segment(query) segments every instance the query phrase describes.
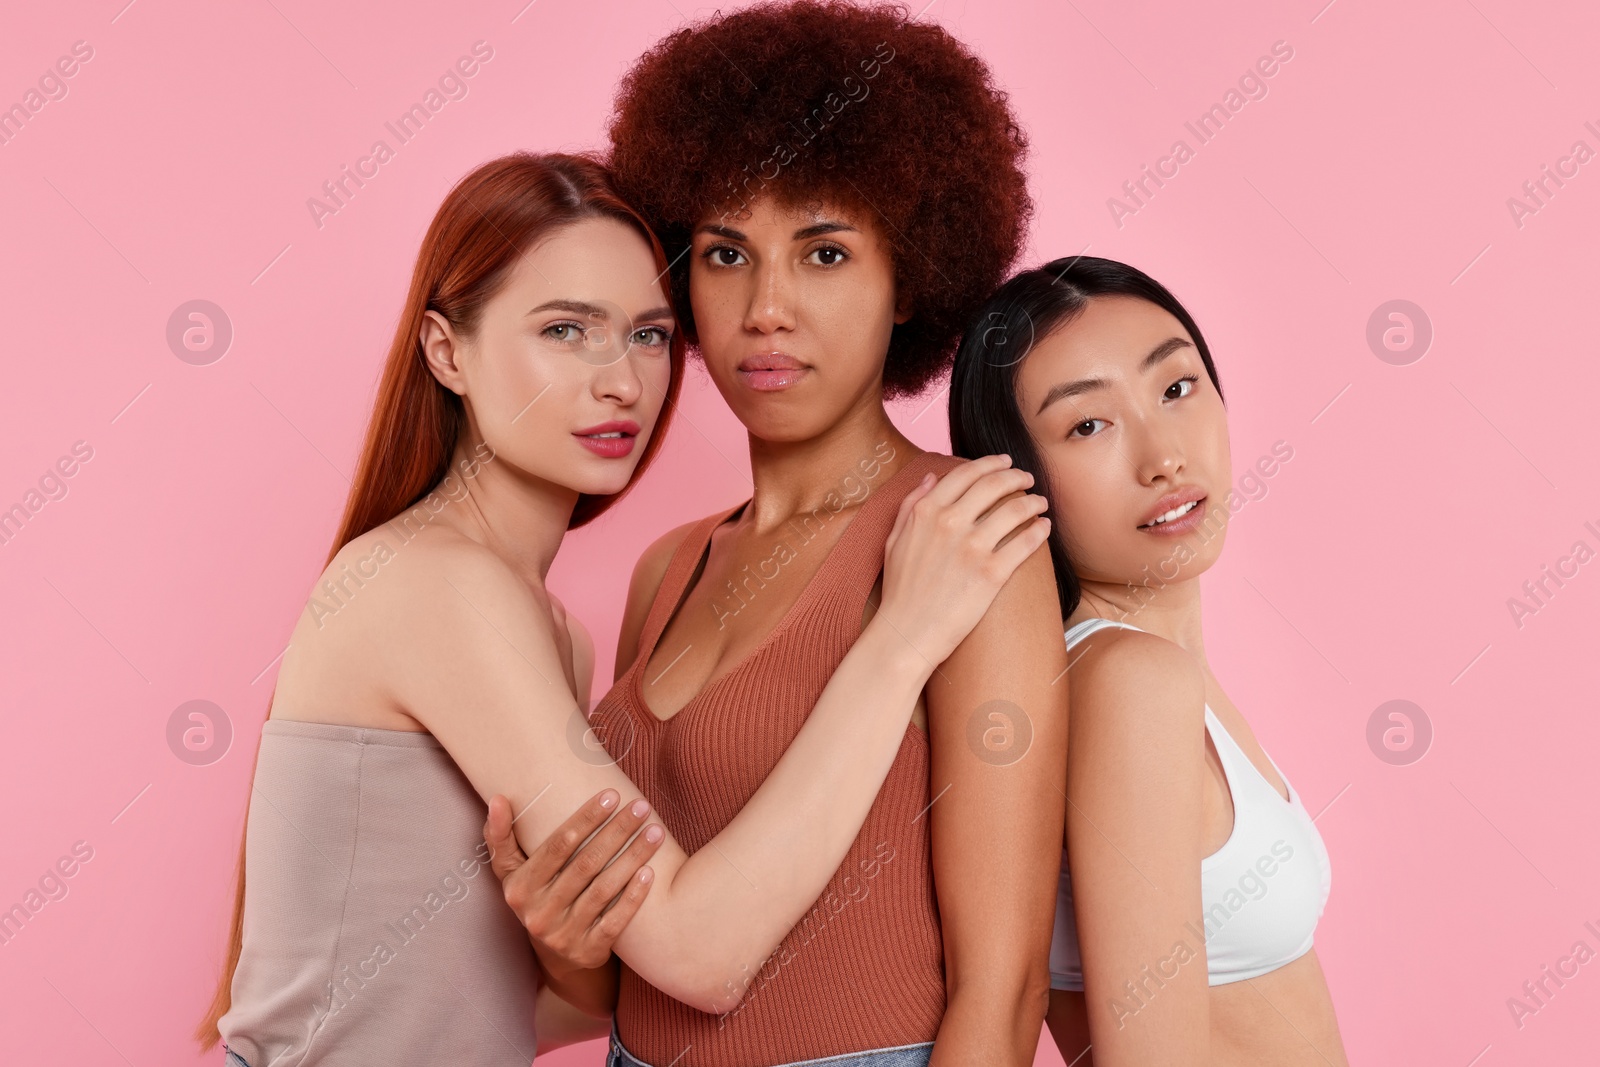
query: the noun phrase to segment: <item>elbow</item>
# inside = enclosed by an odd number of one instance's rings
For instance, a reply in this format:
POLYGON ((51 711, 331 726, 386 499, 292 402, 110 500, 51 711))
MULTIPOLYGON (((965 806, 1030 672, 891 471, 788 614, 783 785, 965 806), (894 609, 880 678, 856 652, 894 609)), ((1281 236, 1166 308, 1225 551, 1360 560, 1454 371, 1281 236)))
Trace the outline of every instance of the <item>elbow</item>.
POLYGON ((694 986, 695 1000, 685 1000, 698 1010, 712 1015, 725 1016, 737 1012, 751 989, 765 961, 752 973, 748 955, 730 950, 722 952, 712 952, 699 969, 694 986))
POLYGON ((1029 982, 1019 1000, 1020 1021, 1025 1028, 1037 1033, 1048 1015, 1051 991, 1048 967, 1029 982))
POLYGON ((673 994, 675 998, 703 1013, 719 1016, 725 1016, 736 1011, 750 985, 748 978, 737 980, 730 976, 735 972, 736 968, 711 966, 701 969, 702 973, 685 976, 686 980, 682 994, 673 994))
POLYGON ((1047 969, 1036 975, 1031 973, 1019 985, 1014 996, 1005 1002, 1004 1008, 1009 1011, 1008 1021, 1021 1047, 1031 1041, 1036 1043, 1038 1036, 1048 1014, 1050 989, 1047 969))
POLYGON ((771 950, 752 943, 746 931, 679 899, 674 882, 657 888, 660 921, 647 931, 636 923, 624 930, 618 943, 618 954, 631 969, 657 990, 702 1013, 722 1016, 737 1010, 752 986, 761 963, 751 964, 756 952, 771 950))
POLYGON ((673 961, 666 970, 657 969, 655 974, 646 973, 642 976, 659 990, 698 1011, 711 1015, 724 1016, 737 1010, 753 980, 748 963, 716 950, 708 952, 704 946, 682 946, 681 950, 670 953, 665 957, 673 961))
POLYGON ((985 1040, 1009 1047, 1016 1054, 1017 1062, 1031 1062, 1049 1007, 1050 986, 1047 967, 1029 968, 1027 974, 1015 973, 1005 980, 991 975, 979 982, 951 983, 948 992, 947 1019, 962 1019, 988 1035, 985 1040))
POLYGON ((1012 1013, 1019 1019, 1037 1016, 1041 1023, 1048 1009, 1050 989, 1048 964, 1042 957, 1035 965, 1026 967, 1014 966, 988 968, 985 973, 962 978, 947 961, 947 984, 949 999, 968 999, 998 1006, 1004 1005, 1007 1012, 1012 1013))
POLYGON ((735 992, 708 986, 703 989, 692 999, 684 1001, 690 1006, 703 1013, 721 1018, 735 1012, 742 997, 735 992))

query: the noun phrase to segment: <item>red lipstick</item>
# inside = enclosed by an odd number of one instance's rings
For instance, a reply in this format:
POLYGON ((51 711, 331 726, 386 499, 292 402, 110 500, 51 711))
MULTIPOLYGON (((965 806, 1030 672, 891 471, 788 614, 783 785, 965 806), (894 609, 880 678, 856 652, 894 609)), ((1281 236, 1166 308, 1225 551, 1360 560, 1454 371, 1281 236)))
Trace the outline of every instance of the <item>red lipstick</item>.
POLYGON ((606 458, 620 458, 631 454, 639 429, 639 425, 631 420, 611 420, 574 432, 580 443, 596 454, 606 458))

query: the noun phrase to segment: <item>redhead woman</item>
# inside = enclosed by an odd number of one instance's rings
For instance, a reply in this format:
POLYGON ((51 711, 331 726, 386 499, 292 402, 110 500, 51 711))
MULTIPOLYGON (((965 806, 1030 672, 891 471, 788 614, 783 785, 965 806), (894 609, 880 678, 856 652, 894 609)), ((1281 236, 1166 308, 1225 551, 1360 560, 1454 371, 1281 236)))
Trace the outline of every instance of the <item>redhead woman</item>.
POLYGON ((1040 501, 1002 456, 960 466, 935 483, 914 478, 890 516, 882 608, 808 703, 809 720, 741 812, 691 856, 641 801, 641 789, 584 744, 592 654, 585 632, 544 587, 565 531, 592 520, 629 488, 660 444, 679 382, 683 347, 662 277, 667 264, 658 242, 592 159, 516 154, 478 167, 450 192, 422 243, 334 551, 291 638, 265 724, 253 784, 231 963, 204 1036, 224 1040, 231 1065, 393 1064, 526 1065, 541 1045, 540 1020, 571 1020, 552 995, 583 1008, 606 992, 609 972, 543 975, 527 936, 483 866, 484 798, 501 793, 516 807, 515 834, 567 915, 551 929, 608 945, 649 981, 704 1011, 723 1010, 732 981, 770 954, 845 857, 897 755, 919 691, 981 617, 1010 574, 1043 543, 1040 501), (605 826, 562 876, 549 873, 602 822, 605 826), (598 906, 614 903, 626 925, 618 935, 598 906))
MULTIPOLYGON (((752 6, 669 35, 628 71, 616 102, 611 163, 620 188, 664 238, 686 331, 711 381, 745 429, 754 485, 749 498, 666 534, 638 561, 617 651, 618 679, 593 716, 621 766, 696 857, 772 779, 829 674, 881 608, 880 560, 897 508, 926 472, 951 470, 956 458, 920 449, 889 419, 884 400, 927 392, 948 367, 961 325, 1000 280, 1019 248, 1030 204, 1020 164, 1025 140, 984 65, 941 27, 915 22, 905 8, 806 2, 752 6)), ((610 1062, 628 1067, 770 1067, 782 1064, 1031 1064, 1048 1002, 1047 948, 1062 839, 1066 728, 1060 613, 1046 550, 1020 566, 980 623, 928 681, 871 813, 811 911, 742 979, 736 1009, 714 1013, 677 995, 624 956, 610 1062)), ((510 874, 507 899, 522 901, 521 876, 510 874)))
MULTIPOLYGON (((1099 1067, 1152 1064, 1269 1067, 1346 1063, 1330 995, 1312 940, 1331 887, 1329 855, 1300 795, 1262 746, 1206 661, 1199 580, 1221 553, 1233 500, 1227 416, 1215 366, 1199 327, 1168 290, 1132 266, 1097 258, 1072 256, 1020 274, 1000 288, 977 315, 957 357, 950 398, 951 437, 960 455, 1006 451, 1035 476, 1058 521, 1050 541, 1063 609, 1071 707, 1066 848, 1061 857, 1051 963, 1050 1029, 1066 1062, 1099 1067)), ((1288 458, 1280 441, 1269 464, 1288 458)))

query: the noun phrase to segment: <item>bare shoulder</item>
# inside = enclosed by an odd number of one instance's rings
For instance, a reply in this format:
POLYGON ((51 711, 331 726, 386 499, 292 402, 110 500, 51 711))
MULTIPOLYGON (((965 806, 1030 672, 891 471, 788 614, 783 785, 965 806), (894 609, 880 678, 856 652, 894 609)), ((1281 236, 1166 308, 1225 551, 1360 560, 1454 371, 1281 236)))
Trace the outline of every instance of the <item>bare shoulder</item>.
POLYGON ((647 594, 647 602, 654 597, 677 550, 687 536, 703 519, 697 519, 670 529, 647 546, 636 563, 630 585, 630 600, 636 586, 642 592, 647 594))
POLYGON ((407 539, 389 526, 376 528, 347 544, 326 569, 322 589, 331 582, 345 597, 340 616, 349 615, 351 635, 360 632, 362 641, 381 640, 392 655, 414 655, 436 640, 449 645, 460 639, 462 620, 474 620, 473 633, 486 623, 510 625, 553 641, 555 634, 550 613, 540 609, 533 591, 512 565, 488 548, 445 526, 434 525, 407 539))
MULTIPOLYGON (((1068 664, 1062 636, 1060 602, 1048 546, 1042 542, 1004 582, 979 621, 941 665, 926 688, 930 721, 936 729, 965 729, 971 710, 1003 691, 1008 699, 1028 709, 1058 708, 1063 689, 1056 684, 1068 664)), ((1035 740, 1045 752, 1066 744, 1066 716, 1035 714, 1035 740)), ((1050 760, 1034 762, 1042 769, 1050 760)))
POLYGON ((619 632, 614 668, 615 677, 620 678, 636 657, 643 626, 673 557, 687 536, 703 519, 698 519, 670 529, 647 546, 636 563, 631 577, 625 609, 619 632))
POLYGON ((520 631, 522 644, 555 644, 546 615, 543 624, 531 592, 510 566, 486 549, 444 527, 434 526, 409 535, 387 524, 360 535, 339 549, 314 581, 283 658, 271 713, 273 717, 397 729, 419 728, 396 689, 396 681, 414 672, 437 671, 442 662, 466 663, 474 657, 468 636, 481 634, 488 616, 504 631, 520 631))
MULTIPOLYGON (((953 660, 969 650, 986 648, 1003 663, 1015 655, 1032 655, 1032 662, 1065 664, 1065 653, 1062 645, 1060 599, 1048 542, 1043 542, 1021 562, 1000 588, 987 611, 973 630, 958 648, 953 660)), ((1059 673, 1059 664, 1050 677, 1059 673)))
POLYGON ((394 579, 382 592, 395 598, 391 606, 433 613, 441 621, 493 611, 520 614, 527 611, 545 624, 539 628, 552 635, 553 615, 540 610, 528 583, 508 561, 478 542, 448 529, 432 529, 403 546, 387 569, 394 579))
MULTIPOLYGON (((393 624, 378 608, 379 603, 393 603, 397 585, 408 584, 399 576, 415 558, 421 551, 406 545, 387 524, 361 534, 341 547, 323 568, 311 585, 302 615, 294 631, 285 661, 286 670, 295 659, 303 660, 322 652, 341 657, 365 647, 386 624, 393 624)), ((367 657, 359 656, 349 666, 358 672, 367 657)))
POLYGON ((1159 732, 1174 724, 1203 719, 1204 701, 1204 677, 1198 662, 1180 646, 1158 635, 1142 631, 1109 628, 1086 638, 1069 652, 1069 678, 1073 716, 1106 717, 1129 729, 1159 732))

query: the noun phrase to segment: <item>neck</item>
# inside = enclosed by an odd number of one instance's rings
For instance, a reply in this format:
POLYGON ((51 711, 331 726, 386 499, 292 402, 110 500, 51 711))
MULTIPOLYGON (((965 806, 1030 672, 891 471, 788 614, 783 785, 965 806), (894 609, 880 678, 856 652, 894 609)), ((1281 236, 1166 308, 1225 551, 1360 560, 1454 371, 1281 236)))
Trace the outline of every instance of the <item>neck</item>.
POLYGON ((924 450, 915 445, 896 428, 876 396, 819 435, 802 441, 775 442, 749 436, 749 450, 753 484, 751 501, 739 521, 752 523, 760 533, 776 528, 800 513, 808 513, 842 499, 849 505, 857 504, 924 450))
POLYGON ((451 459, 449 472, 433 492, 448 501, 436 520, 492 551, 515 569, 525 582, 542 588, 564 536, 579 495, 576 490, 529 475, 499 458, 482 459, 477 436, 469 432, 458 442, 451 459))
POLYGON ((1198 577, 1178 581, 1143 584, 1124 583, 1119 584, 1081 578, 1082 598, 1068 623, 1075 623, 1091 617, 1101 617, 1131 624, 1175 643, 1205 663, 1200 589, 1198 577))

